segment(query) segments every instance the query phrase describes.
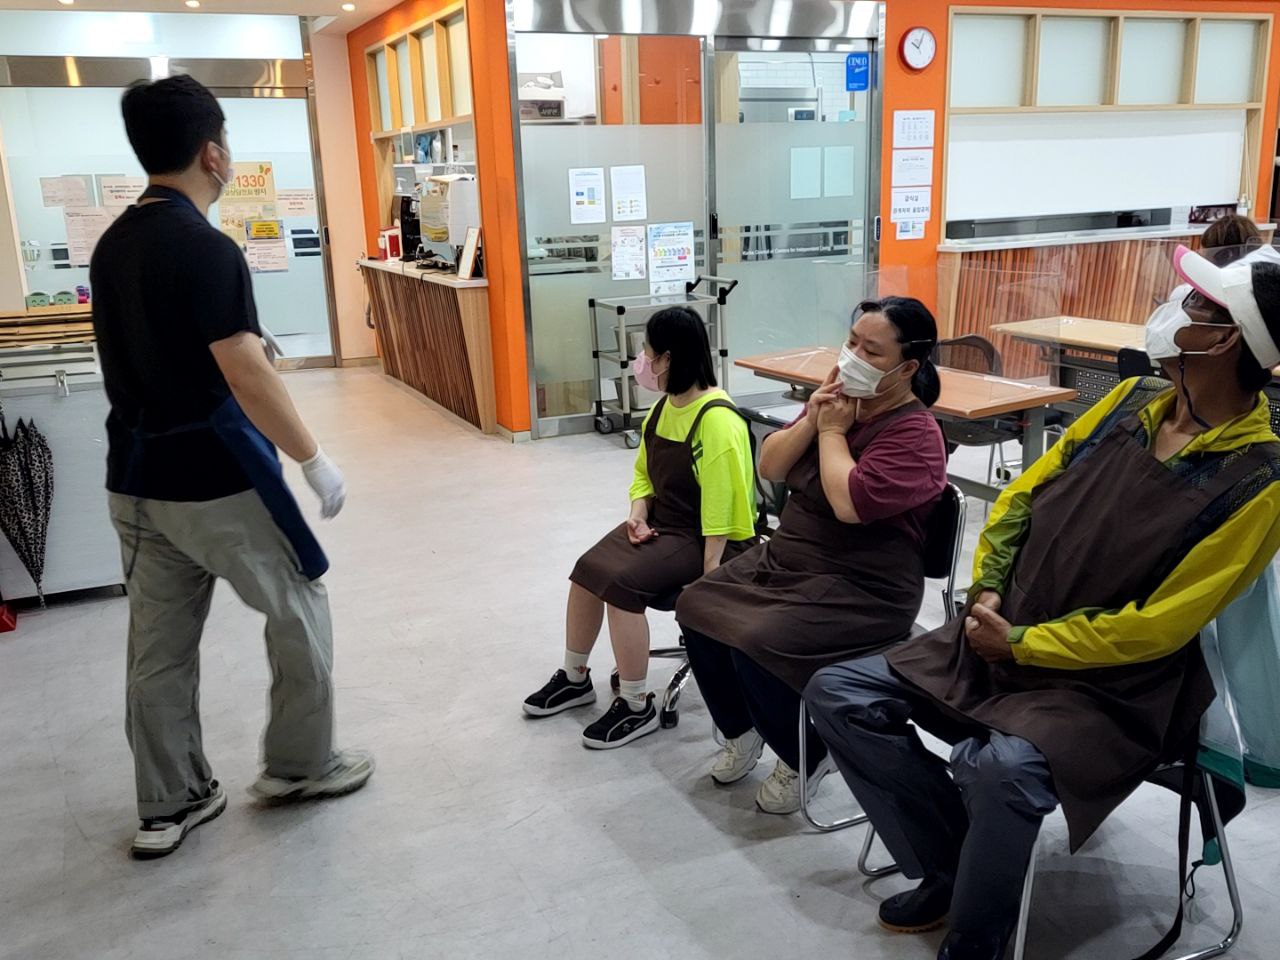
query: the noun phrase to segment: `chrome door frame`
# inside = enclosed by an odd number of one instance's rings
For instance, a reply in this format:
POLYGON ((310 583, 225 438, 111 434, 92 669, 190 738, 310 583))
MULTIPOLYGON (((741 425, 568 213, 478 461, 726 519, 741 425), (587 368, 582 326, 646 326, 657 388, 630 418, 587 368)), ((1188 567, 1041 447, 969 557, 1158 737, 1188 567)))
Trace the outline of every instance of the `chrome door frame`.
POLYGON ((708 216, 704 234, 704 259, 709 270, 712 266, 714 201, 715 119, 714 55, 718 38, 744 42, 778 43, 777 48, 810 50, 839 49, 839 44, 856 39, 869 40, 872 50, 872 109, 867 208, 868 257, 879 258, 874 226, 879 216, 881 99, 879 90, 883 24, 883 2, 871 0, 685 0, 506 0, 507 47, 523 307, 524 311, 531 439, 591 430, 592 413, 540 418, 538 413, 523 177, 523 162, 516 54, 516 33, 539 33, 695 36, 702 40, 704 153, 704 201, 708 216))

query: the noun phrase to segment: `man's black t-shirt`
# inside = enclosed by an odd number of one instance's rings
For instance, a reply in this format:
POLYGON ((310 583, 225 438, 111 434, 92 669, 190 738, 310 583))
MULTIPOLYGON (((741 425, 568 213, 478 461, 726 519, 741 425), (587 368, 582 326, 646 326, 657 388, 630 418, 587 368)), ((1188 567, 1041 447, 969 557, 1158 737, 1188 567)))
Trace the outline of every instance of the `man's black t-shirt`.
POLYGON ((210 428, 185 429, 204 420, 231 395, 208 345, 244 331, 259 333, 248 268, 237 243, 214 228, 189 202, 176 198, 129 207, 102 236, 93 254, 90 271, 94 324, 111 411, 108 420, 108 490, 153 499, 176 501, 205 501, 241 493, 252 486, 228 449, 210 428))

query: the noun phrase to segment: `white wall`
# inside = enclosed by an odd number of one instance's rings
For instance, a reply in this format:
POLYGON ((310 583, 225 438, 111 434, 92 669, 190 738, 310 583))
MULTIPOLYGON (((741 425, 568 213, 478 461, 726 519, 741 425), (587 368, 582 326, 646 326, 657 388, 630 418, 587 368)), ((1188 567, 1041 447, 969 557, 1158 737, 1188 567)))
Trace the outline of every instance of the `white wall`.
POLYGON ((338 324, 341 358, 346 360, 376 356, 376 339, 364 320, 365 293, 362 279, 354 264, 364 250, 364 229, 347 46, 345 36, 313 35, 311 42, 317 101, 318 131, 334 272, 335 304, 338 324))
POLYGON ((25 309, 25 291, 23 283, 23 267, 18 245, 18 233, 10 196, 10 185, 7 165, 4 158, 3 137, 0 130, 0 312, 19 312, 25 309))

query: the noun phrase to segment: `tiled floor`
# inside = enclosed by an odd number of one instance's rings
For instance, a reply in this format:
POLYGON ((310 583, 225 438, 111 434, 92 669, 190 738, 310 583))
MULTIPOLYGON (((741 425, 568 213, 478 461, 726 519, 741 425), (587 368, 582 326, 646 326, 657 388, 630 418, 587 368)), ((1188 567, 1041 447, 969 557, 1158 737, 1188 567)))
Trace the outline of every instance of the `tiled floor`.
MULTIPOLYGON (((124 600, 59 606, 23 617, 18 633, 0 636, 0 957, 27 960, 162 958, 381 960, 392 958, 835 958, 929 960, 940 938, 890 936, 875 926, 875 903, 904 885, 900 877, 867 884, 853 870, 861 828, 826 837, 754 811, 751 796, 767 767, 734 789, 715 788, 705 773, 713 751, 708 720, 695 691, 686 698, 680 726, 604 755, 583 750, 576 737, 591 711, 530 723, 518 703, 559 664, 566 574, 577 554, 621 516, 632 456, 616 438, 574 437, 516 446, 475 434, 367 368, 292 374, 287 382, 329 451, 349 472, 350 496, 344 514, 319 529, 332 558, 341 741, 375 749, 381 767, 367 790, 344 800, 297 809, 258 810, 243 792, 253 776, 268 679, 258 619, 220 588, 206 633, 203 662, 205 735, 209 755, 232 797, 228 811, 167 860, 139 864, 126 857, 133 821, 131 766, 122 728, 124 600)), ((1050 819, 1028 957, 1118 960, 1141 953, 1163 931, 1173 904, 1175 803, 1170 795, 1143 790, 1075 858, 1067 857, 1061 816, 1050 819)), ((1280 804, 1260 793, 1231 831, 1248 916, 1239 958, 1273 959, 1280 936, 1280 804)), ((1227 905, 1220 872, 1205 869, 1184 942, 1217 939, 1227 905)), ((831 813, 850 802, 842 784, 830 780, 823 798, 831 813)), ((601 689, 610 663, 603 646, 594 661, 601 689)), ((931 597, 923 618, 937 623, 939 607, 931 597)), ((654 685, 666 683, 668 664, 654 667, 654 685)), ((655 639, 673 639, 665 621, 655 639)))

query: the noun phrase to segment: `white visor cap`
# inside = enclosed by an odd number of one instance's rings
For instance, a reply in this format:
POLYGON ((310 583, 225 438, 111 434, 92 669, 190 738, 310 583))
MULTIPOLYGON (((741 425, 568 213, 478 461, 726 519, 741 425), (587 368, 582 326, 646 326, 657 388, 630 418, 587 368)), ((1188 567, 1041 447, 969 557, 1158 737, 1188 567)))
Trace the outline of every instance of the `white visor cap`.
POLYGON ((1251 263, 1236 262, 1221 268, 1180 244, 1174 252, 1173 265, 1177 274, 1205 297, 1227 309, 1258 363, 1266 369, 1280 364, 1280 353, 1258 306, 1253 289, 1251 263))

